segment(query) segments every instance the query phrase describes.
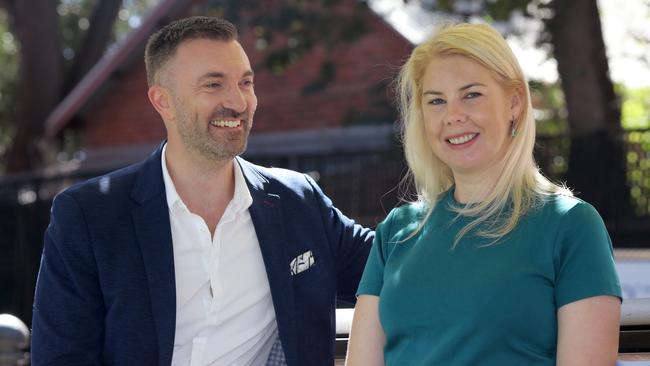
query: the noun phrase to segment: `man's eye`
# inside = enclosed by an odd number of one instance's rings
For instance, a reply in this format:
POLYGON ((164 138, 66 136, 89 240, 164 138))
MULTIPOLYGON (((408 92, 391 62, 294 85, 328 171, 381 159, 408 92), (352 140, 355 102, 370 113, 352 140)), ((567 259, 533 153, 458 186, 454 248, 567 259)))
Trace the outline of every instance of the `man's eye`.
POLYGON ((221 87, 221 84, 219 83, 210 83, 206 84, 206 87, 209 88, 217 88, 221 87))
POLYGON ((244 80, 243 82, 242 80, 242 85, 250 87, 253 87, 254 85, 254 84, 253 80, 244 80))
POLYGON ((433 105, 438 105, 443 104, 446 102, 442 99, 440 98, 436 98, 429 101, 428 104, 433 105))

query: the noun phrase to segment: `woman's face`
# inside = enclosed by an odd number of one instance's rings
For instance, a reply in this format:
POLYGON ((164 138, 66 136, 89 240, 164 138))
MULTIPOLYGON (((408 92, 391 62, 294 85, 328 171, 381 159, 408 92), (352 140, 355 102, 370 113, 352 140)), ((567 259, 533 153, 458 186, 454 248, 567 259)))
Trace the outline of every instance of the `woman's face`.
POLYGON ((511 119, 518 116, 520 99, 514 92, 506 92, 485 67, 466 57, 454 55, 436 58, 430 61, 426 68, 422 81, 422 98, 421 107, 427 139, 435 155, 450 167, 455 177, 459 175, 474 175, 479 174, 493 175, 500 166, 511 139, 511 119))

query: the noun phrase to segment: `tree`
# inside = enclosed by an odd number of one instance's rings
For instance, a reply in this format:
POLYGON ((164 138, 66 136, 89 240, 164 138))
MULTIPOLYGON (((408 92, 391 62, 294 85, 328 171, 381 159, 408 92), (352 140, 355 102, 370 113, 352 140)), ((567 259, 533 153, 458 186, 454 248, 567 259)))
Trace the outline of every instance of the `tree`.
POLYGON ((0 0, 0 7, 7 12, 9 29, 13 34, 18 44, 19 54, 18 74, 14 99, 13 124, 13 140, 4 158, 6 172, 27 171, 41 166, 42 158, 39 143, 44 127, 45 119, 61 100, 100 58, 110 41, 114 39, 113 26, 123 1, 89 1, 84 0, 70 1, 12 0, 0 0), (69 31, 71 20, 76 27, 74 31, 69 31), (77 12, 70 12, 68 8, 77 8, 77 12), (87 18, 85 13, 91 13, 87 18))
POLYGON ((8 171, 18 171, 30 169, 38 159, 34 137, 39 136, 43 128, 43 123, 48 114, 56 105, 60 98, 62 80, 60 71, 62 66, 60 52, 60 40, 57 21, 56 3, 52 1, 24 0, 5 0, 1 5, 6 9, 9 15, 10 26, 20 46, 20 64, 18 70, 19 74, 17 84, 15 116, 16 122, 13 143, 7 155, 6 165, 8 171))
POLYGON ((629 191, 626 175, 626 167, 623 146, 620 102, 609 75, 608 62, 596 0, 554 0, 549 5, 555 15, 545 22, 549 31, 565 97, 571 136, 571 144, 567 180, 582 198, 594 204, 605 218, 628 216, 631 211, 629 191))

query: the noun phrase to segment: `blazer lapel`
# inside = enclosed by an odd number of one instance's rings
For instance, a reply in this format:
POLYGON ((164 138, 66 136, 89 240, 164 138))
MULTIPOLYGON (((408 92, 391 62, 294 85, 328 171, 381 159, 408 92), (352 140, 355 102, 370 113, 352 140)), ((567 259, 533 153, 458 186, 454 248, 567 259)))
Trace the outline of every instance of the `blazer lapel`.
POLYGON ((253 201, 249 209, 258 240, 265 265, 276 315, 279 333, 286 359, 288 365, 297 364, 297 344, 295 319, 293 315, 294 311, 294 293, 290 275, 290 269, 286 247, 286 235, 281 205, 281 197, 267 191, 269 181, 261 175, 253 165, 240 158, 237 158, 246 179, 253 201))
POLYGON ((157 332, 159 365, 170 365, 172 358, 176 319, 175 276, 171 231, 160 158, 162 151, 162 146, 144 163, 132 193, 132 197, 139 205, 133 209, 132 216, 138 241, 140 246, 149 288, 149 292, 153 318, 157 332))

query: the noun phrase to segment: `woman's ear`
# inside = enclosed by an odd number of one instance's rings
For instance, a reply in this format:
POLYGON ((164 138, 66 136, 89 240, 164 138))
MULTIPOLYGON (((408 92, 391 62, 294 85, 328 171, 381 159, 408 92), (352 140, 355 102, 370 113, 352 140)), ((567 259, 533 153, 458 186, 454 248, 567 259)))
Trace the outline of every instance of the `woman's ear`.
POLYGON ((519 118, 524 108, 523 103, 523 99, 524 101, 522 89, 518 87, 512 89, 510 100, 510 106, 511 114, 515 119, 519 118))

